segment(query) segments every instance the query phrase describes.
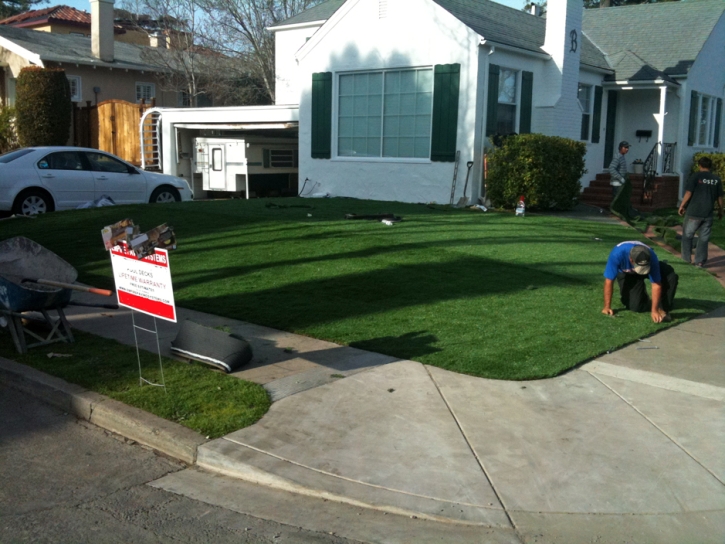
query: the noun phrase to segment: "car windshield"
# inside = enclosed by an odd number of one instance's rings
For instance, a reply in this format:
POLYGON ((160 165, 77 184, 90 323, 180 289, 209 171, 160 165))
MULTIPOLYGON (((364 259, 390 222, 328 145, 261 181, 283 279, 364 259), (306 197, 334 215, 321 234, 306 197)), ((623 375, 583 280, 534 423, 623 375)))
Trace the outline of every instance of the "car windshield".
POLYGON ((0 156, 0 163, 8 163, 14 160, 34 151, 34 149, 30 148, 26 148, 7 153, 0 156))

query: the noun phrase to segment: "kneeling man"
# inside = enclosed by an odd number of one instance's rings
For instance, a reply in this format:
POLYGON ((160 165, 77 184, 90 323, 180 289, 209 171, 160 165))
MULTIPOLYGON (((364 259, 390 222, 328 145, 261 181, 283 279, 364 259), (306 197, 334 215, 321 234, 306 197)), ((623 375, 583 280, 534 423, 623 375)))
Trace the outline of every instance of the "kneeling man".
POLYGON ((627 241, 617 245, 610 253, 604 273, 604 303, 603 314, 613 316, 614 312, 611 307, 614 279, 618 283, 622 304, 631 311, 638 312, 650 311, 653 322, 658 323, 671 320, 669 313, 672 309, 678 282, 678 276, 670 265, 659 261, 653 250, 643 243, 636 241, 627 241), (645 278, 649 278, 652 288, 652 297, 650 301, 645 284, 645 278))

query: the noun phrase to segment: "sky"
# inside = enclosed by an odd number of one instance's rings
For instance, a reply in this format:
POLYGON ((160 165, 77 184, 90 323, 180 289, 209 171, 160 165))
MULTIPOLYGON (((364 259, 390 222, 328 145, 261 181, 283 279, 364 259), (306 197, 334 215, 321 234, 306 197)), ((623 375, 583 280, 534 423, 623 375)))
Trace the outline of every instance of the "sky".
MULTIPOLYGON (((90 4, 89 0, 51 0, 46 4, 36 4, 36 9, 40 9, 57 5, 67 5, 80 10, 84 10, 90 13, 90 4)), ((526 3, 526 0, 493 0, 504 5, 518 9, 522 9, 526 3)), ((121 4, 117 0, 116 5, 121 4)))

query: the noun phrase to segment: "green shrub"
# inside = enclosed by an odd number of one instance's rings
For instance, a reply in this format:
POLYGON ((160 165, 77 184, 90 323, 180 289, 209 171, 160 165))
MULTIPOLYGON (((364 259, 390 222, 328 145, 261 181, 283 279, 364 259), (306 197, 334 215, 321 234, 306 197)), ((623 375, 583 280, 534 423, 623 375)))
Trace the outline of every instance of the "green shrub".
POLYGON ((17 148, 18 146, 17 136, 15 128, 15 121, 16 113, 14 108, 10 107, 7 107, 0 109, 0 154, 5 153, 17 148))
POLYGON ((725 153, 711 153, 699 152, 694 155, 693 159, 692 172, 698 172, 698 162, 700 158, 704 157, 708 157, 712 160, 713 164, 712 172, 713 172, 721 176, 725 176, 725 153))
POLYGON ((514 208, 521 194, 525 197, 527 209, 552 209, 563 210, 570 209, 576 204, 581 188, 579 180, 586 171, 584 160, 586 147, 584 143, 564 138, 537 134, 511 135, 504 139, 500 148, 496 149, 488 158, 487 195, 494 207, 514 208))
POLYGON ((66 145, 70 134, 71 114, 70 86, 63 70, 55 69, 45 69, 37 67, 26 67, 21 70, 16 83, 16 97, 17 129, 18 139, 21 146, 58 145, 66 145))

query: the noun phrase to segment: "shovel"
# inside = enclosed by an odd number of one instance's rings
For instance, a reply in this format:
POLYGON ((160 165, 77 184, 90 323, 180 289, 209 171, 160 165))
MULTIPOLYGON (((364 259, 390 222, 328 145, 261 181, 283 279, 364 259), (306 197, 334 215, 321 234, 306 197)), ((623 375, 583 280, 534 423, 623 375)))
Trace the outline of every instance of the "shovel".
POLYGON ((467 192, 467 186, 470 174, 471 169, 474 163, 473 161, 468 161, 466 165, 467 165, 467 171, 465 183, 464 188, 464 195, 461 197, 456 205, 456 208, 461 208, 466 206, 469 202, 469 198, 466 196, 467 192))

